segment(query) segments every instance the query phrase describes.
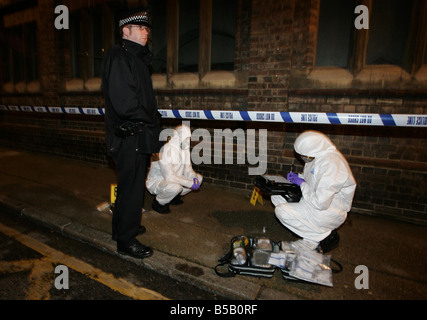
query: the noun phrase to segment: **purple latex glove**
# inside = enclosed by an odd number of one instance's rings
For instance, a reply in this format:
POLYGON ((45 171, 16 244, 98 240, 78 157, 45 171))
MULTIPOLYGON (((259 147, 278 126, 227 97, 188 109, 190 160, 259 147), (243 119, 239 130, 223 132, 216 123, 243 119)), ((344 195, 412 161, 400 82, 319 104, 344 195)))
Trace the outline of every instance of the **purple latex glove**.
POLYGON ((305 182, 305 180, 301 178, 299 178, 298 174, 294 173, 295 172, 291 172, 287 174, 287 180, 294 184, 295 184, 299 186, 304 182, 305 182))
POLYGON ((193 179, 193 184, 191 188, 191 190, 195 191, 198 190, 199 190, 200 186, 199 180, 196 178, 193 179))

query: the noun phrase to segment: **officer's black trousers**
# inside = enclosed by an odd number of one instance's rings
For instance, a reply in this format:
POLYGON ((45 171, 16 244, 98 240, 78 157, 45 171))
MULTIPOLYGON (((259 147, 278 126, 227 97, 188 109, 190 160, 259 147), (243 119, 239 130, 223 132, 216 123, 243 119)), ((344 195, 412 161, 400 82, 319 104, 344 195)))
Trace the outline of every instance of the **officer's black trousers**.
POLYGON ((136 152, 135 137, 127 137, 123 142, 118 153, 113 157, 116 163, 118 176, 117 191, 117 195, 114 207, 112 225, 113 235, 115 231, 117 235, 117 244, 121 246, 125 246, 134 242, 139 230, 142 209, 144 204, 145 184, 146 172, 148 155, 136 152))

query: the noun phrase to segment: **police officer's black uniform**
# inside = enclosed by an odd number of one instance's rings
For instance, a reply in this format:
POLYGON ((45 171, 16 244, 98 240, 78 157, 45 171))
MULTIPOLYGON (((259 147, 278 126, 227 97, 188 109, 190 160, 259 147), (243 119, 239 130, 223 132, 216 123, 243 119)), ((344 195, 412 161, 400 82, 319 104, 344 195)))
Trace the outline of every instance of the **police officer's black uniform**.
POLYGON ((145 247, 136 240, 140 224, 140 216, 144 200, 146 170, 149 154, 159 152, 160 145, 158 145, 161 119, 155 98, 149 66, 153 55, 147 47, 123 38, 120 44, 114 46, 108 53, 103 62, 102 88, 105 101, 105 119, 106 141, 108 152, 113 158, 116 164, 118 173, 117 196, 113 212, 113 221, 112 225, 113 237, 117 239, 117 251, 139 258, 143 258, 152 254, 151 248, 145 247), (145 126, 149 126, 155 134, 151 138, 155 144, 149 147, 143 139, 144 135, 139 133, 145 126))

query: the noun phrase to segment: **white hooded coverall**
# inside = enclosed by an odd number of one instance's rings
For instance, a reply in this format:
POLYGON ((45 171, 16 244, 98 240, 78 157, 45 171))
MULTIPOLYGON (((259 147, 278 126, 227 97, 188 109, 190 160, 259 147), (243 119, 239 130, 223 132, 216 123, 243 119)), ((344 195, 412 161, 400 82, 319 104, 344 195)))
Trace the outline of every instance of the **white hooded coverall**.
POLYGON ((304 239, 314 243, 318 243, 329 235, 331 231, 343 224, 351 208, 356 186, 356 182, 347 161, 328 137, 317 131, 306 131, 298 136, 294 144, 294 149, 298 154, 310 157, 315 157, 313 161, 305 163, 303 171, 299 176, 305 180, 300 186, 302 193, 302 197, 299 203, 287 203, 282 196, 272 196, 271 200, 276 207, 275 212, 276 216, 283 225, 304 239))
POLYGON ((146 183, 147 190, 153 195, 156 195, 156 199, 160 205, 165 205, 178 195, 185 195, 192 191, 191 188, 194 182, 193 179, 196 177, 201 185, 203 179, 202 175, 196 173, 192 168, 190 150, 191 129, 188 126, 182 125, 176 128, 172 137, 162 148, 160 152, 160 160, 152 162, 148 175, 146 183))

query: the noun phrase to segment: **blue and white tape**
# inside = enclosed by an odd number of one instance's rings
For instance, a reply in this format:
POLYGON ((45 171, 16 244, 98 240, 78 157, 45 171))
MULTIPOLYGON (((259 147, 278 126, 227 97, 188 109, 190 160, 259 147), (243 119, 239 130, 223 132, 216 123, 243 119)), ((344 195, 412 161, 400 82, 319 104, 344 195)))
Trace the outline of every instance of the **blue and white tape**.
POLYGON ((354 125, 383 126, 404 126, 427 127, 427 115, 409 114, 373 114, 351 113, 327 113, 305 112, 279 112, 257 111, 241 111, 197 110, 159 110, 164 118, 194 119, 215 120, 246 121, 275 122, 298 123, 329 124, 354 125))
MULTIPOLYGON (((190 120, 210 120, 243 121, 271 122, 294 123, 325 124, 354 125, 379 126, 416 127, 427 127, 427 115, 419 114, 384 114, 362 113, 330 113, 308 112, 247 111, 209 110, 196 110, 158 109, 163 118, 170 118, 190 120)), ((56 107, 34 106, 0 105, 0 110, 13 111, 34 112, 57 113, 92 115, 105 115, 105 108, 81 107, 56 107)))
POLYGON ((34 106, 28 106, 6 105, 0 105, 0 110, 13 111, 33 112, 48 113, 54 113, 58 114, 62 113, 69 114, 74 114, 95 115, 104 115, 104 108, 82 107, 56 107, 34 106))

